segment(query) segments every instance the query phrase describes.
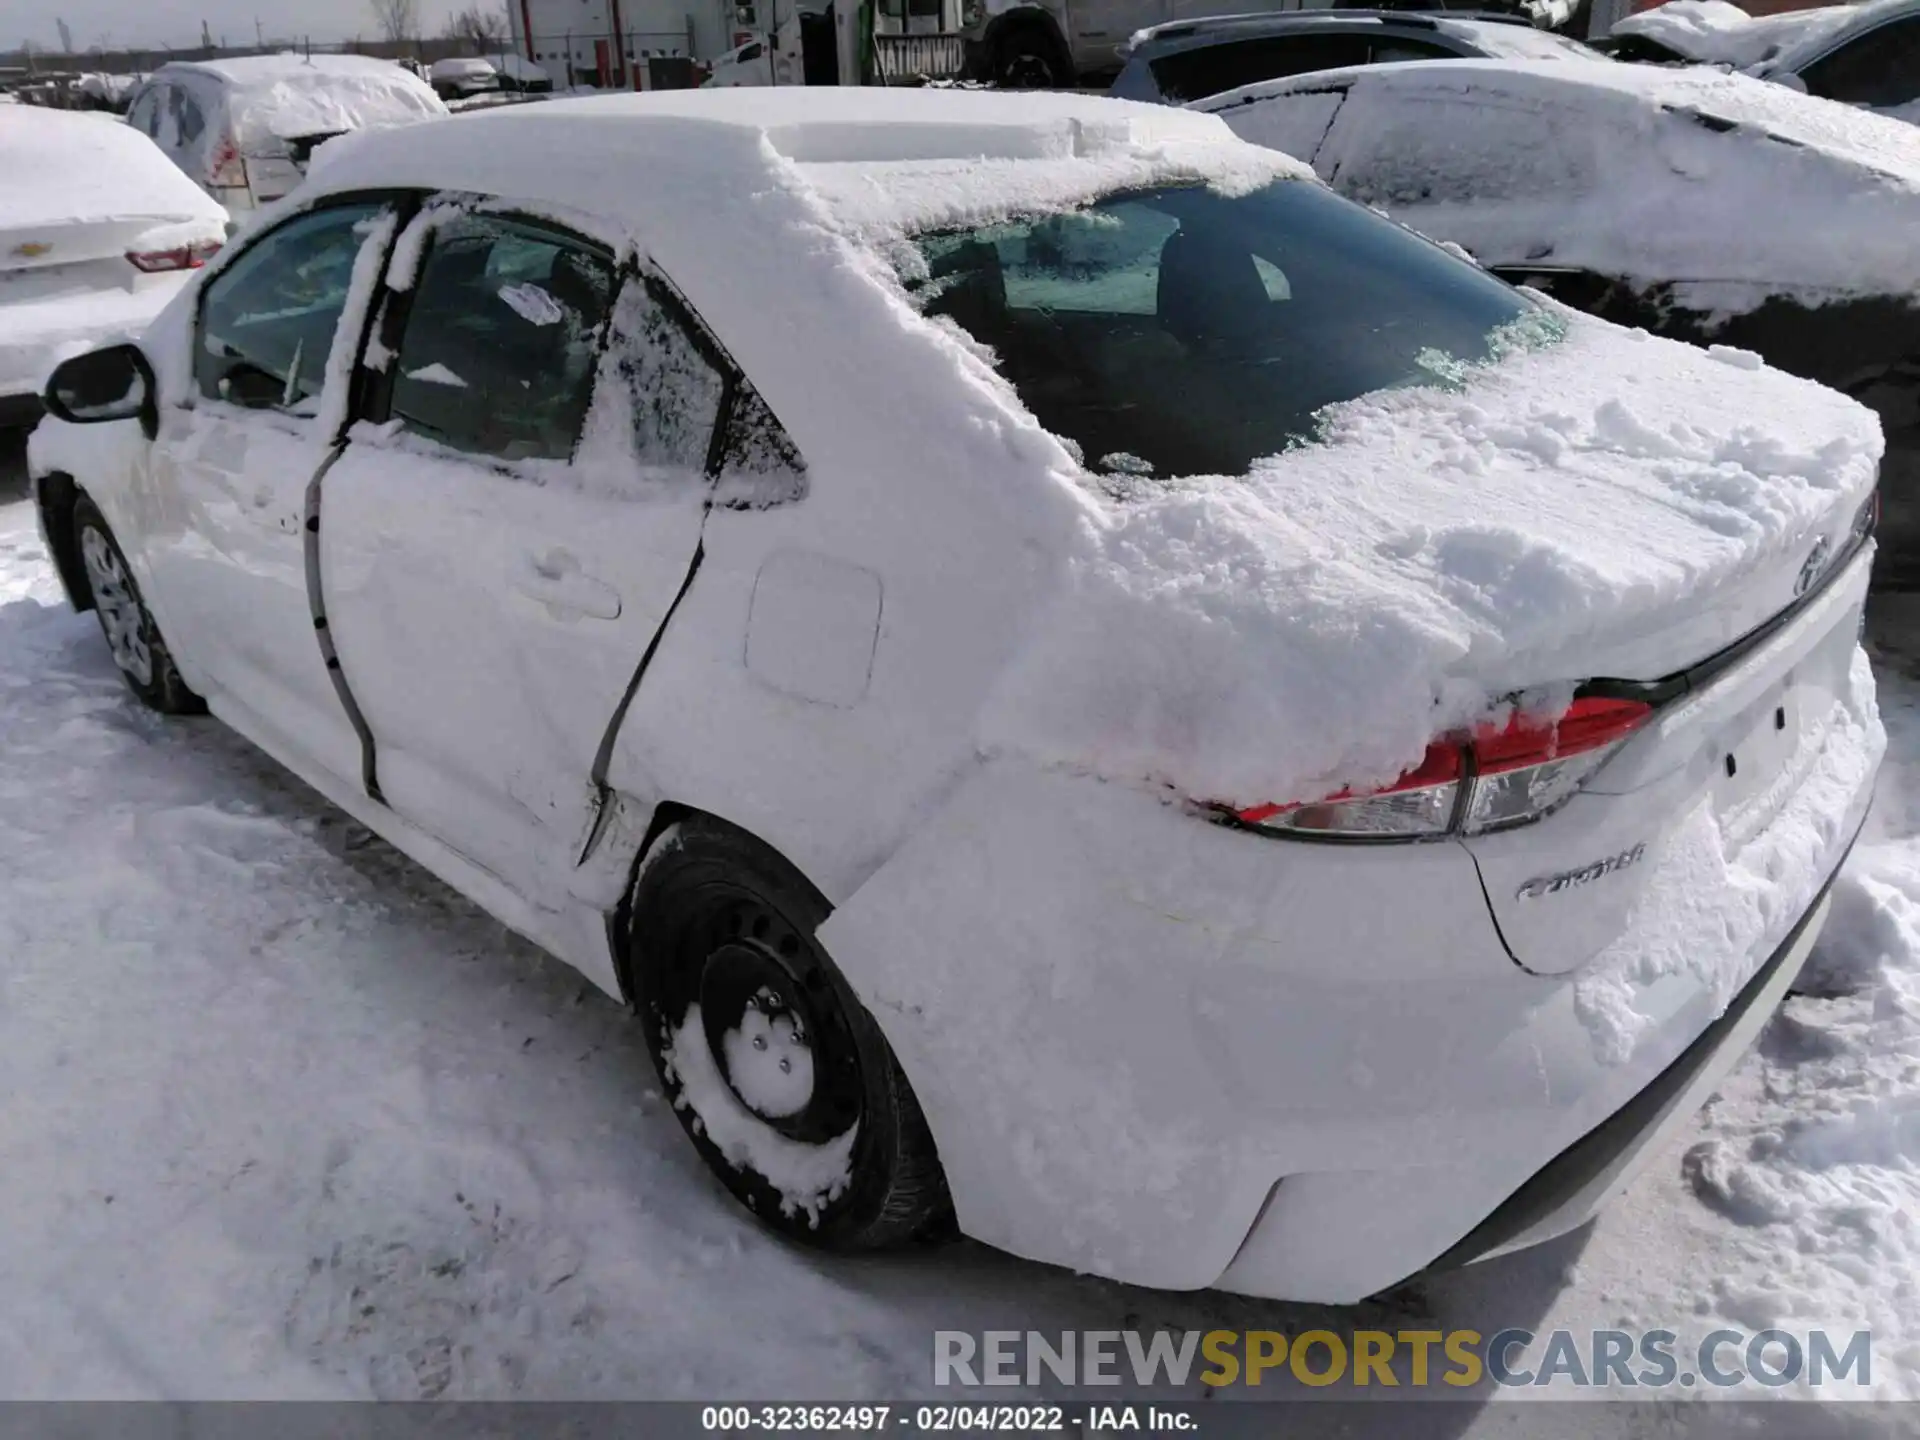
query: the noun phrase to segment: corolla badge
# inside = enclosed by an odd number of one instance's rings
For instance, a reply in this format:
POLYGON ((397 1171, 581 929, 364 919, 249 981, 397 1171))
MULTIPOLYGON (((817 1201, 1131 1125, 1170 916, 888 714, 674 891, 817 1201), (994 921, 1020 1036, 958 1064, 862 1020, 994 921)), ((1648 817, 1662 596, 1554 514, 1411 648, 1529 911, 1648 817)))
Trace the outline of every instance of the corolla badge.
POLYGON ((1828 537, 1822 536, 1816 542, 1804 561, 1796 578, 1793 594, 1797 597, 1806 594, 1825 571, 1831 546, 1828 537))
POLYGON ((1628 850, 1573 870, 1532 878, 1523 883, 1516 893, 1517 899, 1524 901, 1562 893, 1625 869, 1637 863, 1644 857, 1646 845, 1644 841, 1628 850))

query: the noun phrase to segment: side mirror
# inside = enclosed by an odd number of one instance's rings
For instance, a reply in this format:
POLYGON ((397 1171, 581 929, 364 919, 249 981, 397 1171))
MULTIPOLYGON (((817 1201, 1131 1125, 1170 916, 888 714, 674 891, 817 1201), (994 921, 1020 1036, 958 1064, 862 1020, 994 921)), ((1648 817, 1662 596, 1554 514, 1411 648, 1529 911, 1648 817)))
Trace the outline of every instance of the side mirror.
POLYGON ((157 388, 153 371, 142 351, 133 344, 121 344, 74 357, 58 365, 50 376, 43 399, 47 411, 64 422, 82 424, 138 418, 149 440, 158 433, 157 388))
POLYGON ((1800 94, 1809 93, 1806 81, 1797 73, 1788 70, 1764 77, 1774 83, 1800 94))

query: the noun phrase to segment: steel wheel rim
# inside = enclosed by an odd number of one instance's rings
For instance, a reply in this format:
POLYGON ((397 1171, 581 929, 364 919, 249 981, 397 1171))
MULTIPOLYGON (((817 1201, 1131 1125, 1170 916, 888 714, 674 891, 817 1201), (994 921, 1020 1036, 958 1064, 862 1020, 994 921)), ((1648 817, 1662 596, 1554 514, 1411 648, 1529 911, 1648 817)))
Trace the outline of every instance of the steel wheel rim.
POLYGON ((1044 59, 1036 55, 1022 55, 1013 59, 1006 67, 1003 80, 1003 87, 1009 89, 1048 89, 1052 82, 1051 68, 1044 59))
POLYGON ((153 655, 146 639, 146 618, 122 562, 105 535, 89 525, 81 536, 82 557, 96 608, 115 665, 143 686, 153 683, 153 655))
POLYGON ((703 1037, 716 1070, 740 1104, 760 1122, 796 1142, 817 1145, 836 1139, 862 1118, 864 1093, 855 1041, 812 944, 771 907, 734 890, 711 914, 697 942, 698 957, 688 978, 688 1000, 700 1003, 703 1037), (805 1067, 805 1075, 789 1073, 791 1105, 767 1105, 768 1093, 740 1073, 740 1061, 746 1057, 773 1067, 783 1058, 805 1067))

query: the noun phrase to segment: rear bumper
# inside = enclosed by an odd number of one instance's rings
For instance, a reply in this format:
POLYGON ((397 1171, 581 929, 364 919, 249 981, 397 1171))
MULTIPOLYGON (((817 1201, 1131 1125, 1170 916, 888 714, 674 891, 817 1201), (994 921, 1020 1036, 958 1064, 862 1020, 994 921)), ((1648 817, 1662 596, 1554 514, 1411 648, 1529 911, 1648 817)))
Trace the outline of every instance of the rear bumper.
POLYGON ((1454 841, 1365 851, 1277 842, 1203 823, 1152 795, 1003 760, 983 765, 824 925, 820 935, 884 1030, 923 1105, 966 1233, 1025 1256, 1163 1289, 1221 1288, 1270 1298, 1347 1303, 1381 1291, 1447 1256, 1454 1264, 1571 1229, 1629 1180, 1745 1050, 1814 941, 1821 898, 1865 816, 1883 743, 1863 658, 1848 696, 1854 720, 1765 837, 1726 855, 1709 806, 1694 805, 1665 842, 1674 896, 1644 906, 1606 957, 1563 975, 1528 974, 1506 955, 1466 848, 1454 841), (1678 932, 1687 954, 1669 958, 1662 942, 1678 932))
POLYGON ((1628 1184, 1643 1162, 1684 1126, 1743 1056, 1782 1002, 1815 946, 1830 909, 1831 875, 1816 901, 1738 997, 1681 1056, 1626 1105, 1550 1161, 1429 1269, 1450 1269, 1552 1239, 1586 1223, 1610 1197, 1628 1184))

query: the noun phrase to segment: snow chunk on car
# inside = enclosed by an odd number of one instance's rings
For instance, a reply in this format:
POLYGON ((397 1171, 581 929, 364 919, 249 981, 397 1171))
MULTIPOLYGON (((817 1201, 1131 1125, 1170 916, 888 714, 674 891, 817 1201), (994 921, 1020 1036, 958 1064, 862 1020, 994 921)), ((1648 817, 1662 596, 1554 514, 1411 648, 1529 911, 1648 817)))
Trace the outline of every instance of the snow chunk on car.
POLYGON ((1908 239, 1920 226, 1920 132, 1910 125, 1741 75, 1637 65, 1437 60, 1323 72, 1262 83, 1197 102, 1242 137, 1305 158, 1348 197, 1380 206, 1429 235, 1461 242, 1485 265, 1535 264, 1648 284, 1680 283, 1687 307, 1738 315, 1779 294, 1814 305, 1838 298, 1920 295, 1920 251, 1908 239))
POLYGON ((425 83, 396 64, 367 57, 338 55, 245 57, 201 66, 219 72, 234 88, 229 105, 233 141, 245 153, 268 142, 408 124, 448 114, 445 107, 425 83))
POLYGON ((1725 0, 1670 0, 1663 4, 1616 21, 1609 35, 1616 37, 1637 36, 1655 42, 1689 60, 1743 69, 1771 60, 1788 47, 1799 47, 1837 33, 1851 22, 1856 6, 1841 4, 1758 17, 1725 0))
POLYGON ((1566 334, 1445 382, 1365 396, 1325 411, 1319 440, 1260 461, 1244 476, 1187 481, 1089 510, 1069 585, 1004 683, 986 720, 985 740, 1055 763, 1235 805, 1296 801, 1387 784, 1416 763, 1433 736, 1487 717, 1503 696, 1565 684, 1539 707, 1563 709, 1574 684, 1594 677, 1656 679, 1717 651, 1766 617, 1735 598, 1801 560, 1813 538, 1859 506, 1873 486, 1883 445, 1876 417, 1851 399, 1776 371, 1733 368, 1702 352, 1570 313, 1550 315, 1566 334))

